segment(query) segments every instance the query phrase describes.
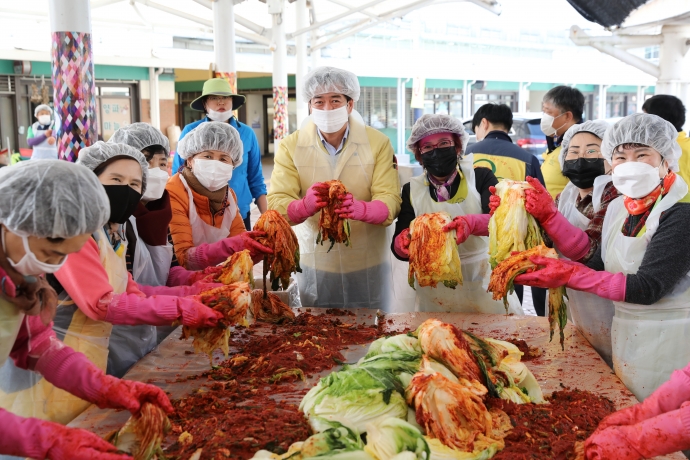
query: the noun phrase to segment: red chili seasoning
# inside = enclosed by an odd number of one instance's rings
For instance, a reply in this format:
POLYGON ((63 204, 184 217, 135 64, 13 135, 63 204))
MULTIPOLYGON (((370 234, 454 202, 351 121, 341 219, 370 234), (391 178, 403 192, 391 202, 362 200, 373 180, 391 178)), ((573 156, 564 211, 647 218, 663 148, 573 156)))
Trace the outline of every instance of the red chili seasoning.
POLYGON ((565 389, 567 390, 554 392, 548 399, 550 403, 541 405, 531 404, 520 405, 504 400, 490 398, 486 406, 500 408, 508 414, 514 427, 505 439, 505 448, 494 456, 493 460, 552 460, 571 460, 576 457, 574 447, 576 442, 583 441, 591 435, 604 417, 615 411, 614 402, 587 391, 565 389))

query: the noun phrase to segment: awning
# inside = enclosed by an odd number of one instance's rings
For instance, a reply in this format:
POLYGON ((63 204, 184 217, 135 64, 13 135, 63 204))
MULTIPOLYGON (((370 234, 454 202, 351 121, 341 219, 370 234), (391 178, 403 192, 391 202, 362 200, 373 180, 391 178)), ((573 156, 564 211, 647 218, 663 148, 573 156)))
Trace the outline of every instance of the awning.
POLYGON ((620 26, 631 13, 631 12, 649 1, 650 0, 619 0, 615 1, 589 0, 567 0, 579 14, 589 21, 597 23, 605 27, 620 26))

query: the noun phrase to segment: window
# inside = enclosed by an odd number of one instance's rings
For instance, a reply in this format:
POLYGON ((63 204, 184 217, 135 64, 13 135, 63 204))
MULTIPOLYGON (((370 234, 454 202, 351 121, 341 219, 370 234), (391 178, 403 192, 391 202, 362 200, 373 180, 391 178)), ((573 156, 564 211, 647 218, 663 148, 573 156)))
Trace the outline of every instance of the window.
POLYGON ((658 60, 659 58, 659 46, 657 45, 658 46, 646 47, 644 50, 644 55, 645 59, 652 60, 658 60))
POLYGON ((424 113, 434 114, 434 113, 450 115, 461 120, 463 117, 463 100, 462 89, 427 89, 425 97, 425 104, 424 113))
POLYGON ((518 102, 517 92, 481 92, 473 91, 473 104, 472 111, 473 115, 482 105, 489 103, 504 104, 509 106, 513 112, 516 112, 518 108, 517 106, 518 102))
POLYGON ((178 95, 179 117, 181 124, 183 127, 193 122, 200 120, 206 115, 202 112, 191 109, 190 104, 197 98, 201 96, 201 92, 180 92, 178 95))
MULTIPOLYGON (((383 129, 390 128, 397 129, 398 124, 397 101, 397 88, 393 87, 362 87, 360 93, 360 98, 354 107, 362 116, 366 125, 370 126, 377 129, 383 129)), ((408 111, 405 117, 406 130, 411 128, 411 123, 413 119, 414 110, 409 108, 409 102, 411 98, 411 87, 406 90, 406 107, 408 111)))

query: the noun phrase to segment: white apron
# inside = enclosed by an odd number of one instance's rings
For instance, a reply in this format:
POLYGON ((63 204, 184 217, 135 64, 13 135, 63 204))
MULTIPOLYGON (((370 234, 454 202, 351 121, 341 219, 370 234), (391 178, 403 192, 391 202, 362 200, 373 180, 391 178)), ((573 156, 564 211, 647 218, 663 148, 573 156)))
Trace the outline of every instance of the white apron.
MULTIPOLYGON (((505 314, 506 310, 502 300, 495 301, 487 290, 491 273, 488 261, 488 237, 471 236, 458 247, 464 284, 453 289, 448 288, 441 284, 436 287, 421 287, 415 279, 416 300, 415 311, 450 312, 505 314)), ((460 168, 467 183, 468 192, 465 200, 460 203, 436 202, 431 198, 424 174, 410 179, 410 198, 416 217, 426 213, 447 212, 453 218, 458 216, 482 213, 480 196, 476 189, 473 162, 473 154, 468 154, 459 161, 460 168)), ((520 315, 524 314, 516 294, 509 294, 509 305, 508 312, 520 315)))
MULTIPOLYGON (((646 398, 663 383, 669 379, 672 372, 686 366, 690 360, 690 273, 678 282, 672 292, 653 305, 647 306, 623 302, 614 302, 615 312, 611 333, 614 371, 630 391, 641 401, 646 398)), ((608 207, 602 233, 602 256, 606 271, 613 273, 636 274, 639 268, 649 243, 659 226, 660 215, 683 198, 688 192, 687 183, 678 175, 667 195, 655 205, 646 222, 646 232, 638 237, 625 237, 620 230, 628 214, 622 197, 617 198, 608 207)))
MULTIPOLYGON (((49 144, 47 138, 44 141, 37 145, 33 147, 31 159, 33 160, 54 159, 58 159, 57 141, 52 145, 49 144)), ((35 137, 45 133, 48 129, 41 129, 40 125, 37 121, 32 127, 33 132, 35 137)))
POLYGON ((0 299, 0 369, 6 361, 13 347, 23 319, 24 315, 17 307, 4 299, 0 299))
POLYGON ((132 277, 138 284, 153 286, 165 286, 167 281, 173 256, 173 248, 170 243, 160 246, 151 246, 145 243, 139 236, 135 217, 130 215, 129 222, 137 238, 133 263, 132 277))
POLYGON ((182 174, 178 174, 189 197, 189 214, 190 226, 192 230, 193 242, 195 247, 205 243, 210 244, 215 243, 229 237, 231 227, 234 219, 237 213, 237 205, 230 190, 227 192, 228 206, 225 210, 220 229, 205 223, 197 214, 191 190, 182 174))
MULTIPOLYGON (((600 297, 594 294, 571 289, 567 289, 567 301, 569 317, 578 329, 609 366, 612 366, 611 337, 611 327, 614 314, 614 306, 612 301, 600 297)), ((570 223, 584 231, 588 226, 590 220, 576 209, 576 202, 580 190, 569 181, 560 196, 558 209, 570 223)), ((592 195, 592 202, 595 213, 601 209, 601 199, 605 188, 612 179, 611 175, 602 175, 595 179, 592 195)))
MULTIPOLYGON (((392 275, 389 258, 389 242, 386 237, 386 227, 350 220, 351 236, 351 245, 337 244, 328 252, 331 243, 316 244, 320 212, 293 228, 299 240, 301 273, 296 273, 302 305, 309 306, 348 308, 370 308, 392 311, 392 275)), ((372 199, 371 185, 375 162, 364 124, 355 116, 349 116, 349 135, 345 146, 339 155, 332 156, 325 151, 312 120, 308 119, 300 130, 293 160, 300 175, 301 198, 313 183, 339 179, 356 200, 368 201, 372 199)))

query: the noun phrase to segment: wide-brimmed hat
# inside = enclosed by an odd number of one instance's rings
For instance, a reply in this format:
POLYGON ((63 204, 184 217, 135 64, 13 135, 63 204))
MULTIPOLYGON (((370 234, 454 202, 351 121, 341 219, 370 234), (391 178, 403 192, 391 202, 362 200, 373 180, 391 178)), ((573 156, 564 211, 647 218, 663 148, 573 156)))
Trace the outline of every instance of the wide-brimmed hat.
POLYGON ((194 100, 190 105, 191 108, 198 111, 205 111, 202 99, 206 96, 210 95, 231 96, 233 105, 232 110, 238 110, 245 102, 245 96, 233 93, 228 81, 222 78, 214 78, 206 81, 203 86, 202 95, 194 100))

